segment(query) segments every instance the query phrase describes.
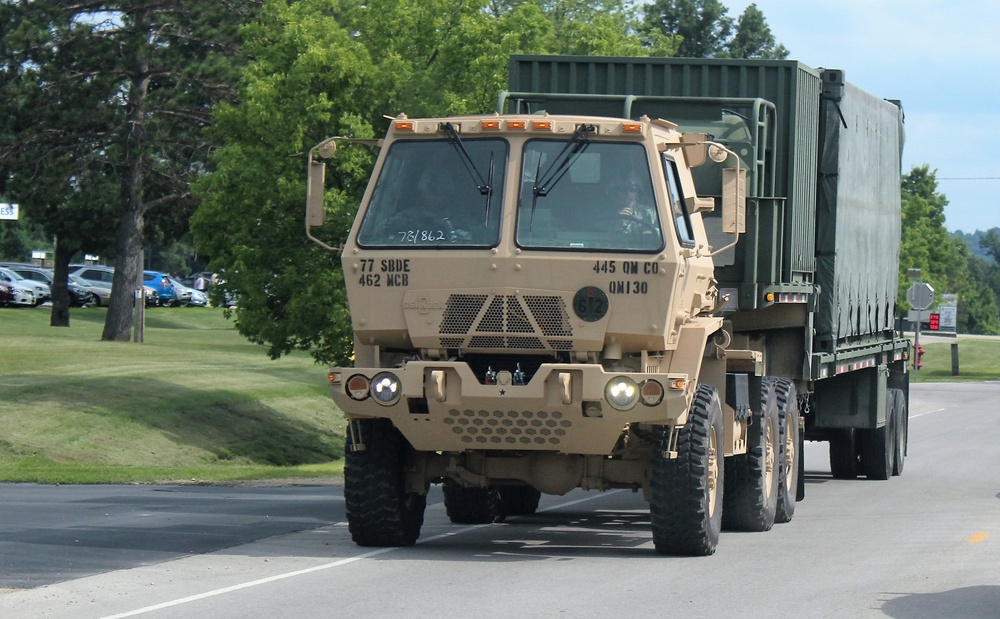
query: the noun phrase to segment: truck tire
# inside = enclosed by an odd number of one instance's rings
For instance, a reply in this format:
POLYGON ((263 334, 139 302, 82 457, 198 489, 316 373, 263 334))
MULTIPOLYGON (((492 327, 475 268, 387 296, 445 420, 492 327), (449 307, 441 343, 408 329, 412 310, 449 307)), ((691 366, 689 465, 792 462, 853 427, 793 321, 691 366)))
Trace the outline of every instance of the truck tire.
POLYGON ((444 500, 447 515, 454 524, 486 524, 503 521, 504 516, 502 501, 499 488, 491 486, 485 488, 465 487, 450 479, 446 479, 443 484, 444 500))
POLYGON ((541 492, 530 486, 508 486, 500 489, 500 494, 502 502, 503 514, 510 516, 524 516, 536 513, 540 500, 541 492))
POLYGON ((416 542, 422 526, 427 495, 405 491, 404 470, 409 444, 388 419, 361 419, 349 422, 353 429, 348 435, 345 456, 344 476, 345 480, 344 493, 349 531, 354 542, 361 546, 409 546, 416 542), (351 449, 354 445, 364 446, 358 451, 351 449))
POLYGON ((680 429, 677 441, 677 459, 667 459, 664 454, 670 447, 670 426, 656 426, 651 464, 650 501, 651 528, 655 549, 659 554, 706 556, 714 553, 720 537, 724 495, 723 421, 721 407, 716 389, 707 385, 699 385, 693 401, 686 425, 680 429))
POLYGON ((857 432, 851 428, 836 430, 829 440, 829 456, 831 472, 834 479, 854 479, 858 476, 860 467, 858 447, 856 437, 857 432))
POLYGON ((863 446, 862 460, 865 476, 871 480, 888 480, 892 475, 894 464, 895 442, 895 427, 893 411, 895 400, 894 390, 886 390, 886 421, 882 427, 864 431, 863 436, 864 441, 863 446))
POLYGON ((723 529, 756 532, 771 530, 774 523, 778 500, 780 439, 779 416, 776 397, 772 382, 764 382, 761 392, 760 416, 753 416, 747 431, 747 453, 729 458, 726 462, 725 473, 725 498, 722 523, 723 529))
POLYGON ((893 413, 895 428, 895 439, 894 456, 893 475, 901 475, 903 471, 908 441, 908 405, 906 395, 904 391, 900 389, 894 389, 894 399, 893 413))
POLYGON ((801 448, 802 442, 800 434, 798 405, 796 388, 791 380, 780 378, 764 378, 765 383, 771 383, 776 396, 779 417, 780 437, 780 448, 778 460, 778 492, 775 523, 789 523, 793 517, 800 490, 804 490, 801 478, 802 453, 801 448))

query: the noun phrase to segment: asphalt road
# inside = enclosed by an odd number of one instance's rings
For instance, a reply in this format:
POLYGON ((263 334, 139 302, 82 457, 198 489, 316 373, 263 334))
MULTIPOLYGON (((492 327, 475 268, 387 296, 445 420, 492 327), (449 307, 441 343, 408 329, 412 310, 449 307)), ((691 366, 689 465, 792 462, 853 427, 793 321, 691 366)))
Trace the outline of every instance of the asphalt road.
POLYGON ((887 482, 832 480, 823 442, 806 445, 807 495, 792 521, 763 534, 724 533, 717 553, 709 558, 669 558, 653 553, 645 504, 630 492, 572 493, 564 497, 544 497, 540 514, 489 526, 459 526, 448 523, 438 491, 432 494, 420 543, 406 549, 362 549, 349 542, 339 486, 288 487, 104 486, 88 487, 0 485, 0 617, 417 617, 787 617, 1000 618, 1000 390, 1000 384, 913 385, 910 412, 910 450, 903 476, 887 482))

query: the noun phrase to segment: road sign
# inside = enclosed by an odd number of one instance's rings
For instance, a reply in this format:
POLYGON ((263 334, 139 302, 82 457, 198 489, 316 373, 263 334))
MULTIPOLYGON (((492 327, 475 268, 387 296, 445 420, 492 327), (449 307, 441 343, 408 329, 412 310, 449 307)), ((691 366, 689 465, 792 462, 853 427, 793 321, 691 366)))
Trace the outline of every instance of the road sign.
POLYGON ((19 216, 19 208, 18 204, 10 203, 0 203, 0 220, 18 220, 19 216))
POLYGON ((920 311, 927 309, 933 304, 934 298, 934 290, 927 282, 918 282, 909 287, 906 296, 907 300, 914 309, 920 311))

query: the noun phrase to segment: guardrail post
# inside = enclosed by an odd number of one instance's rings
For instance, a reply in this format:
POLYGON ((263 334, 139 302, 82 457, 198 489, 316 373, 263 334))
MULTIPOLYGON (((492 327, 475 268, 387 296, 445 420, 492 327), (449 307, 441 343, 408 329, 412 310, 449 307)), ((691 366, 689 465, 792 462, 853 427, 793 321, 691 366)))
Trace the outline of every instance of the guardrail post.
POLYGON ((957 342, 951 344, 952 375, 957 377, 959 374, 959 346, 957 342))

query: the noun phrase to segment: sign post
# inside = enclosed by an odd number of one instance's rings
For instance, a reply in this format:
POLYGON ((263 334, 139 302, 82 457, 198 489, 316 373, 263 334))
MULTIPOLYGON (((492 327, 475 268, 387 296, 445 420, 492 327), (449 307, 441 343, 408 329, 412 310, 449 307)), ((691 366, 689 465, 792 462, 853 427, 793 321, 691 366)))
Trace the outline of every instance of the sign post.
POLYGON ((917 312, 917 319, 915 329, 915 355, 914 364, 915 380, 918 375, 920 360, 920 348, 919 339, 922 323, 921 313, 932 305, 934 300, 934 290, 928 283, 918 281, 907 289, 906 299, 917 312))

